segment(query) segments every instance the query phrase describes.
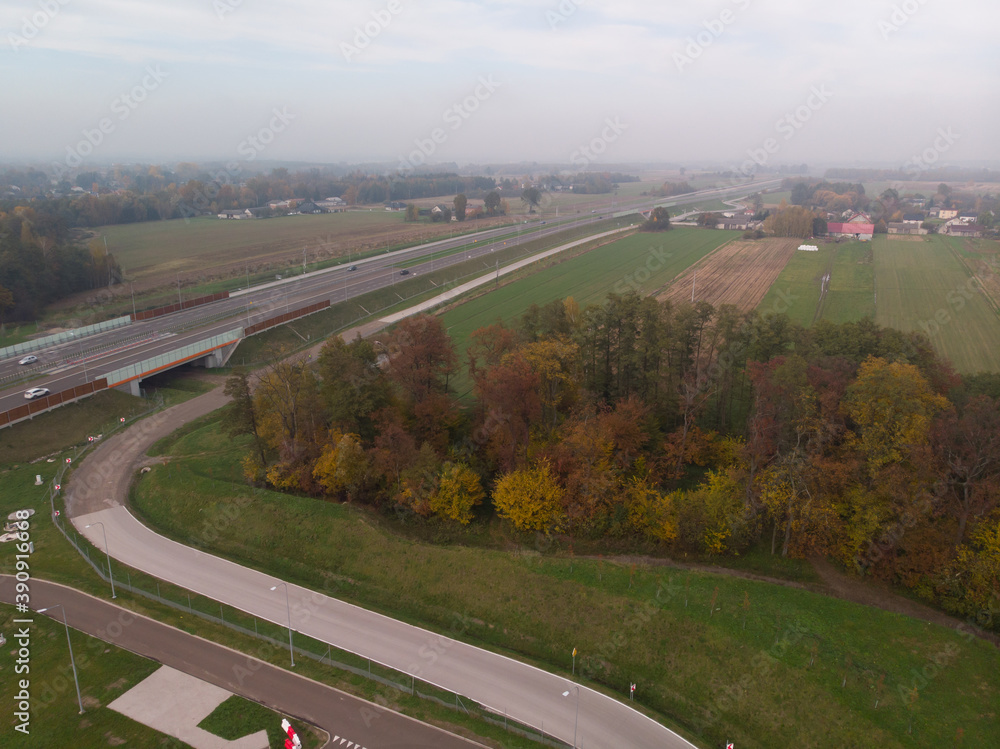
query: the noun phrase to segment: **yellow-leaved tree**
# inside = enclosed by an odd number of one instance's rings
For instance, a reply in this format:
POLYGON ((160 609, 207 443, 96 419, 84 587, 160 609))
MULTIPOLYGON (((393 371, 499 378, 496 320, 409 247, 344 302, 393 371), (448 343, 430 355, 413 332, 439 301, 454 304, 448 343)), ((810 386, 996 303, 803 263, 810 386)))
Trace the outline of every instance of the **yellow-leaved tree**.
POLYGON ((508 520, 519 530, 534 530, 549 533, 558 530, 563 516, 562 500, 563 490, 552 473, 548 461, 542 461, 533 468, 513 471, 500 478, 495 487, 493 497, 494 504, 499 516, 508 520))
POLYGON ((365 484, 369 473, 370 461, 356 434, 340 434, 334 431, 313 468, 313 477, 323 488, 328 495, 343 495, 352 500, 357 499, 365 484))
POLYGON ((670 543, 677 538, 677 518, 672 495, 659 492, 646 481, 639 478, 633 478, 626 487, 626 506, 631 529, 644 534, 650 539, 670 543))
POLYGON ((928 444, 930 427, 934 416, 948 407, 948 400, 934 391, 916 366, 902 362, 889 362, 881 358, 869 357, 860 367, 856 381, 847 389, 842 408, 858 427, 857 443, 873 476, 887 465, 901 462, 911 455, 914 449, 928 444))
POLYGON ((465 464, 445 463, 442 467, 437 488, 430 500, 430 508, 438 516, 468 525, 473 518, 473 508, 481 503, 485 496, 479 476, 465 464))

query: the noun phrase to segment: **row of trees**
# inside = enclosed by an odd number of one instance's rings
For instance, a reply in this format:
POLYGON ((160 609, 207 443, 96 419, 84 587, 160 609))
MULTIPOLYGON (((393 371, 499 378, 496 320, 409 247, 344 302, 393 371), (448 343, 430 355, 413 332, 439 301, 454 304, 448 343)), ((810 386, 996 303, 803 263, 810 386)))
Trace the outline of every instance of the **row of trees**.
POLYGON ((30 208, 18 208, 9 213, 0 212, 0 322, 34 320, 45 305, 76 292, 101 287, 120 281, 121 272, 113 257, 108 254, 102 242, 95 242, 86 248, 73 242, 66 224, 57 217, 37 212, 30 208))
POLYGON ((230 429, 250 436, 253 447, 245 462, 247 477, 280 489, 369 504, 406 518, 433 518, 462 525, 496 516, 521 531, 620 539, 701 554, 738 554, 758 543, 787 556, 828 554, 859 572, 897 581, 957 612, 974 613, 989 603, 1000 568, 1000 382, 994 377, 959 379, 922 337, 877 327, 872 321, 801 329, 782 315, 765 316, 704 304, 677 306, 629 294, 583 310, 571 299, 528 310, 514 329, 499 322, 474 332, 463 364, 473 388, 474 402, 459 405, 448 387, 461 366, 453 345, 436 317, 422 316, 403 321, 383 343, 331 341, 315 367, 287 361, 264 371, 255 386, 244 373, 230 379, 230 429))

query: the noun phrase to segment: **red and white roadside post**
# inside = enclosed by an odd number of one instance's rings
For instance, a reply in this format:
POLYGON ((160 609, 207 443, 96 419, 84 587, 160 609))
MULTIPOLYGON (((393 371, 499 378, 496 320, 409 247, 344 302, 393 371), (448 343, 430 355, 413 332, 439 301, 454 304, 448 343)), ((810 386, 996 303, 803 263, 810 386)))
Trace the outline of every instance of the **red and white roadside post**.
POLYGON ((285 749, 301 749, 302 746, 301 741, 298 735, 287 719, 283 719, 281 723, 282 730, 288 735, 284 745, 285 749))

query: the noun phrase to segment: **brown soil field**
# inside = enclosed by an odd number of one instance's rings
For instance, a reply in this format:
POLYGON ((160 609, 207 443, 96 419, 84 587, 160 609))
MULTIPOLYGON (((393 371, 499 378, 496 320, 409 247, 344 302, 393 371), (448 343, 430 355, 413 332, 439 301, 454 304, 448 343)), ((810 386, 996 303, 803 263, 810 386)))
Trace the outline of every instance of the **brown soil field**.
POLYGON ((662 300, 667 299, 675 303, 690 302, 693 280, 695 289, 694 301, 706 301, 716 306, 723 304, 733 304, 743 311, 749 311, 757 307, 803 240, 792 238, 771 238, 759 240, 737 240, 724 245, 687 271, 657 297, 662 300))

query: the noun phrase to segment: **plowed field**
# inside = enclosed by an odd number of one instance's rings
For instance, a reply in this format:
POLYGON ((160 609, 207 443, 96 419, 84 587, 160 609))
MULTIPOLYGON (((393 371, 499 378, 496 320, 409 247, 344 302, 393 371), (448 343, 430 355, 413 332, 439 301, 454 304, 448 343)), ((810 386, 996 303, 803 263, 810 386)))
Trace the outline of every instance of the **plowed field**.
POLYGON ((704 259, 673 282, 658 298, 671 300, 676 303, 691 301, 694 287, 694 301, 706 301, 716 306, 723 304, 733 304, 744 312, 757 307, 802 241, 794 238, 771 238, 752 241, 740 240, 728 243, 704 259))

